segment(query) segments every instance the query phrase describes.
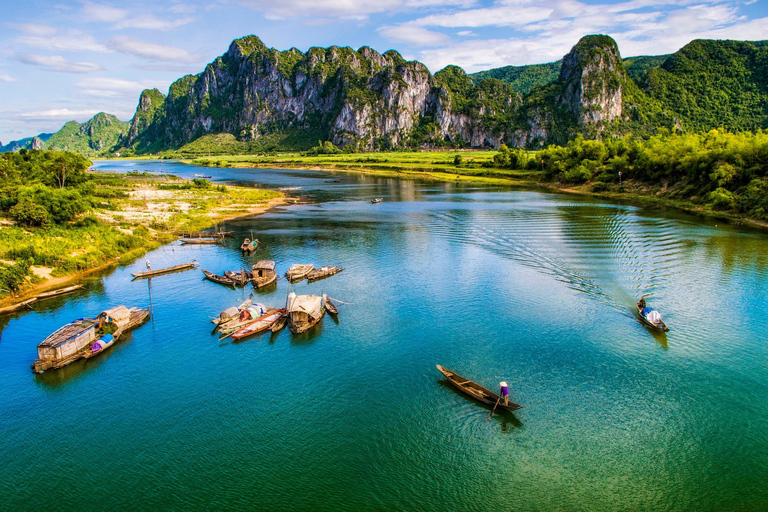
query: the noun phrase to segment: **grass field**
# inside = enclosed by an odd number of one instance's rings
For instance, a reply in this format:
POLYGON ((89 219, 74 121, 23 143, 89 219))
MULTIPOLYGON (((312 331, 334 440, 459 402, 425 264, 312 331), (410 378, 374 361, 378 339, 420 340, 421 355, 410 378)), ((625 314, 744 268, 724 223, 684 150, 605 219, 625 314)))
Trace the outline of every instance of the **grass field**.
POLYGON ((345 153, 312 156, 299 153, 284 153, 273 155, 238 155, 201 157, 187 161, 196 165, 222 167, 268 167, 317 168, 372 173, 377 175, 410 178, 419 177, 444 181, 474 181, 490 183, 537 182, 541 172, 526 170, 518 170, 483 167, 483 163, 490 163, 496 151, 454 151, 407 152, 345 153), (461 156, 461 164, 457 165, 455 161, 457 156, 461 156))

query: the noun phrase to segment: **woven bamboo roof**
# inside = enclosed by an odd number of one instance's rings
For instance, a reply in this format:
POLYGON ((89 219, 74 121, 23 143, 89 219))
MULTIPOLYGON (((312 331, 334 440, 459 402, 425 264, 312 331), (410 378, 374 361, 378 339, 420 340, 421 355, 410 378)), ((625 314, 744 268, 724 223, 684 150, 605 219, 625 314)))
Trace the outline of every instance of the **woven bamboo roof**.
POLYGON ((58 329, 41 342, 38 346, 45 347, 56 347, 78 336, 94 326, 98 321, 91 319, 79 319, 58 329))
POLYGON ((252 269, 255 270, 274 270, 275 268, 275 261, 269 260, 260 260, 253 265, 252 269))

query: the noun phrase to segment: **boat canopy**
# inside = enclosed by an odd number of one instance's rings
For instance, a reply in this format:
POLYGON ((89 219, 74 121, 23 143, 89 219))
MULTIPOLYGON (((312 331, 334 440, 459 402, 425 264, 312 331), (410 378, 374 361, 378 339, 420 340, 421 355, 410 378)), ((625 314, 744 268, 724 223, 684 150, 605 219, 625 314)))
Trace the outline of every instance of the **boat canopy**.
POLYGON ((322 297, 314 295, 302 295, 296 296, 293 292, 289 298, 288 313, 294 313, 298 312, 305 313, 314 318, 315 318, 319 315, 322 308, 322 297))
POLYGON ((275 271, 275 262, 271 260, 260 260, 253 265, 252 270, 270 270, 275 271))
POLYGON ((127 322, 130 318, 130 312, 126 306, 122 305, 103 311, 98 318, 105 317, 107 321, 113 321, 119 323, 123 322, 127 322))
POLYGON ((45 339, 37 347, 57 347, 75 338, 76 338, 96 325, 97 321, 92 319, 78 319, 60 328, 45 339))

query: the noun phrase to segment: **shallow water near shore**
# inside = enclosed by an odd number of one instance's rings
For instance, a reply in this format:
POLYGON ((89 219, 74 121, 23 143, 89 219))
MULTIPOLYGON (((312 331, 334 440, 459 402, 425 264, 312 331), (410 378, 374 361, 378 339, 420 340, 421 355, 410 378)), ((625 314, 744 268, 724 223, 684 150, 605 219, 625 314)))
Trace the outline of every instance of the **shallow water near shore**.
POLYGON ((208 173, 218 180, 282 188, 311 202, 219 225, 237 235, 223 246, 164 246, 129 266, 87 279, 85 291, 41 303, 30 313, 0 317, 0 435, 0 509, 32 509, 51 505, 61 510, 118 508, 165 509, 250 508, 272 510, 765 510, 768 506, 768 352, 766 348, 768 284, 768 238, 765 233, 676 212, 616 204, 593 198, 507 188, 385 179, 349 174, 289 170, 200 168, 167 161, 97 162, 96 169, 164 171, 186 177, 208 173), (275 259, 280 276, 293 263, 344 265, 343 273, 317 282, 290 285, 295 293, 329 293, 341 311, 304 335, 269 333, 232 343, 211 336, 211 317, 249 297, 282 308, 289 285, 284 279, 262 293, 249 287, 234 290, 203 280, 199 269, 132 282, 130 273, 142 270, 146 258, 155 269, 193 260, 215 273, 249 267, 256 259, 275 259), (152 306, 153 318, 103 355, 39 375, 30 372, 39 341, 63 324, 118 304, 152 306), (491 389, 505 379, 522 410, 494 415, 447 385, 434 366, 439 363, 491 389), (665 335, 649 331, 634 314, 634 302, 641 296, 662 313, 671 331, 665 335), (262 242, 254 256, 242 256, 237 247, 250 232, 262 242))

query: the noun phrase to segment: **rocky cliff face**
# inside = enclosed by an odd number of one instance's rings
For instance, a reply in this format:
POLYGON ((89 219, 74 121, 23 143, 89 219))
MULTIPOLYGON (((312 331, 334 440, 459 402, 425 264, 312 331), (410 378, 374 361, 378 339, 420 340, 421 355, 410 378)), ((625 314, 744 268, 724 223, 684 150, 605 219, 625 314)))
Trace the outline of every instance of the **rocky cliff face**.
POLYGON ((202 73, 183 77, 171 85, 167 98, 156 90, 143 92, 123 145, 142 152, 179 147, 209 133, 229 133, 242 141, 252 141, 273 133, 300 133, 312 135, 306 139, 329 140, 342 147, 351 146, 365 151, 406 146, 452 145, 478 147, 497 147, 502 143, 524 146, 548 142, 554 135, 579 131, 598 134, 606 124, 623 117, 623 82, 626 76, 615 42, 609 36, 588 36, 582 39, 563 60, 559 80, 523 96, 498 79, 488 78, 475 83, 459 68, 451 66, 433 75, 419 62, 404 60, 395 50, 381 54, 370 48, 310 48, 305 54, 296 49, 281 51, 266 47, 256 36, 249 36, 234 41, 226 53, 208 65, 202 73))
POLYGON ((604 125, 622 116, 622 88, 626 75, 616 42, 608 36, 593 35, 582 38, 563 59, 559 80, 563 83, 563 90, 558 99, 575 115, 580 126, 585 127, 591 125, 604 125))
POLYGON ((45 149, 69 151, 77 152, 85 156, 93 156, 113 148, 124 137, 129 125, 121 121, 113 115, 101 112, 86 122, 81 124, 75 121, 68 122, 45 143, 45 149))

